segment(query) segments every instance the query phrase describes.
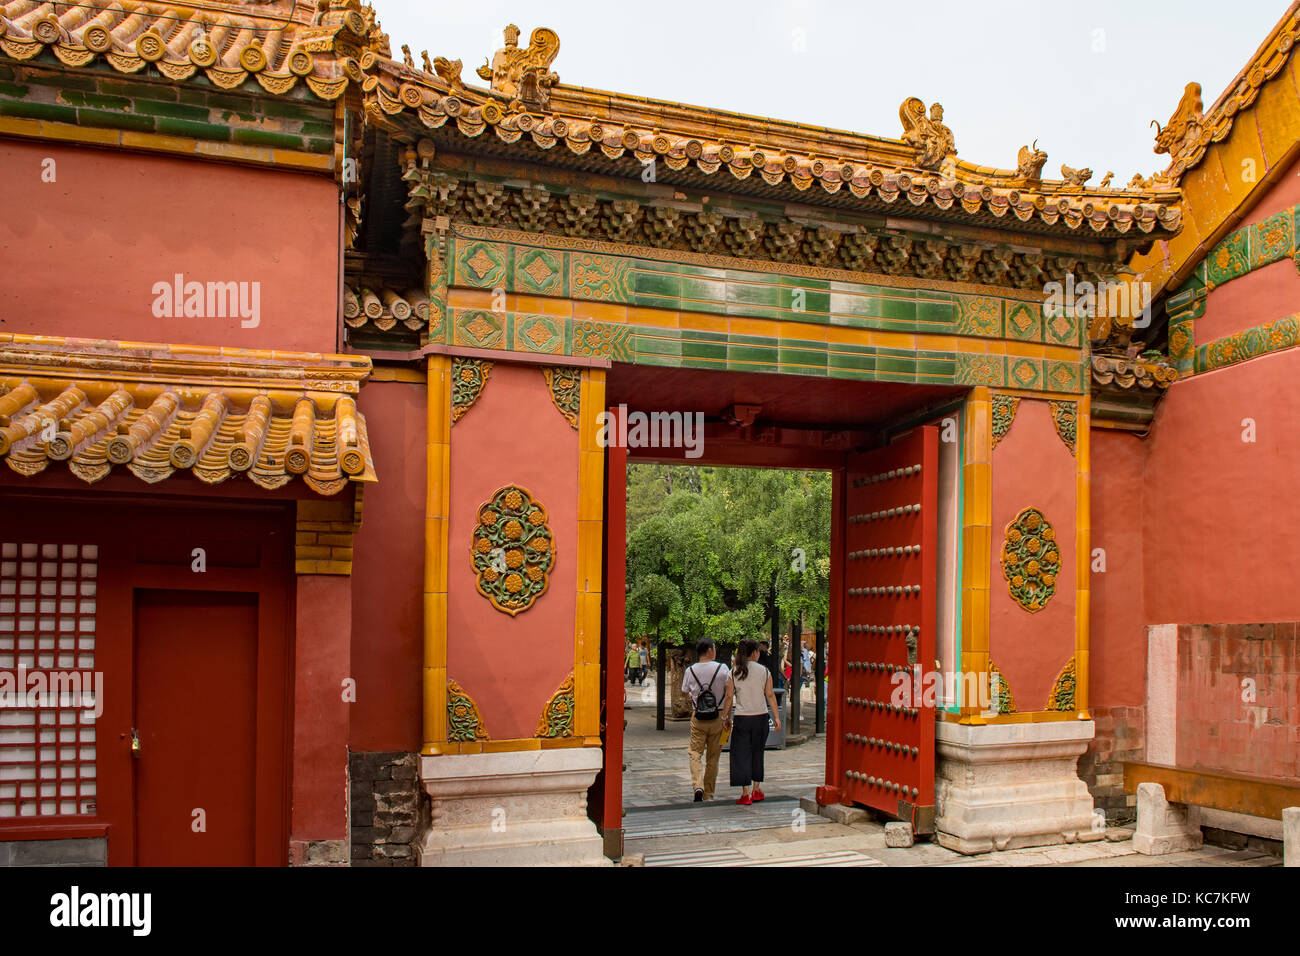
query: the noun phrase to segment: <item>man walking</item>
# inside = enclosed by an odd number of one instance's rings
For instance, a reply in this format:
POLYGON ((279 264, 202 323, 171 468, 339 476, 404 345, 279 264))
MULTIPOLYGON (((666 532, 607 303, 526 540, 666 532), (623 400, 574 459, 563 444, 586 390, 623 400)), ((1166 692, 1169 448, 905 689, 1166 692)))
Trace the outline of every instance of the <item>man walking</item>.
POLYGON ((625 664, 625 682, 630 684, 637 681, 640 671, 640 655, 636 645, 633 641, 628 643, 625 664))
POLYGON ((726 665, 716 661, 716 645, 712 638, 699 639, 696 646, 698 661, 686 669, 681 690, 692 698, 694 710, 691 720, 689 758, 695 803, 713 798, 725 720, 730 716, 733 698, 733 687, 730 673, 726 665))

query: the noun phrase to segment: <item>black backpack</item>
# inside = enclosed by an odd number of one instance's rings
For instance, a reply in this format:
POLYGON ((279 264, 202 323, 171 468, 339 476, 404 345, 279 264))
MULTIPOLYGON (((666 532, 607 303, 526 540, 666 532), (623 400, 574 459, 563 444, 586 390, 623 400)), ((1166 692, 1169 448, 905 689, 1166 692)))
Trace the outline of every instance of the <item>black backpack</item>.
MULTIPOLYGON (((701 684, 701 690, 695 701, 695 717, 700 720, 709 721, 716 719, 719 715, 719 705, 716 698, 711 689, 719 671, 725 669, 725 665, 718 664, 707 686, 701 684)), ((699 684, 698 675, 694 675, 693 667, 692 672, 699 684)))

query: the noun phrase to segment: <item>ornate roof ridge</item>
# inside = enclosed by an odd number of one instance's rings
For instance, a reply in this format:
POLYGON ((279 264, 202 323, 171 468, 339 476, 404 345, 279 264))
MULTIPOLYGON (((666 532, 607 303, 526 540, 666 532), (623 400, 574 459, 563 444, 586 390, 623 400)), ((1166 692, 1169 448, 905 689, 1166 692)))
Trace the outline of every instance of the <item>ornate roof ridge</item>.
POLYGON ((1201 112, 1200 84, 1189 83, 1177 110, 1158 134, 1156 151, 1170 153, 1171 163, 1157 178, 1177 184, 1184 174, 1202 162, 1211 144, 1224 140, 1230 133, 1236 117, 1253 106, 1262 86, 1281 74, 1300 38, 1300 0, 1294 1, 1252 56, 1207 111, 1201 112))
POLYGON ((219 89, 234 90, 252 76, 270 94, 287 94, 301 78, 314 94, 329 101, 341 95, 350 81, 360 81, 359 60, 364 49, 388 50, 387 38, 377 29, 373 9, 355 0, 193 0, 185 6, 166 6, 138 0, 82 0, 74 4, 53 4, 39 0, 0 0, 0 52, 22 62, 49 50, 67 67, 86 67, 100 57, 120 73, 135 74, 151 67, 171 81, 187 80, 201 71, 219 89))
POLYGON ((0 333, 0 372, 11 374, 41 370, 61 370, 64 375, 81 368, 86 376, 162 377, 220 384, 274 383, 277 388, 299 387, 356 394, 372 369, 367 356, 294 351, 120 341, 15 333, 0 333))
POLYGON ((738 180, 758 173, 768 185, 791 184, 802 192, 815 184, 832 194, 846 187, 859 199, 874 194, 889 204, 904 195, 912 206, 930 204, 943 211, 958 204, 967 214, 986 210, 1000 219, 1009 212, 1022 222, 1036 217, 1050 226, 1061 222, 1074 231, 1087 224, 1095 233, 1178 231, 1181 221, 1181 193, 1176 189, 1086 190, 1087 169, 1072 182, 1051 181, 962 161, 950 155, 941 169, 922 166, 909 142, 865 135, 575 87, 553 86, 543 108, 524 108, 496 91, 464 85, 457 73, 421 71, 370 51, 361 60, 369 117, 383 126, 387 117, 409 112, 427 129, 437 129, 453 119, 460 134, 472 139, 491 129, 501 141, 512 144, 526 135, 543 150, 562 143, 575 155, 597 148, 612 160, 628 152, 642 162, 661 161, 673 171, 692 165, 708 176, 725 167, 738 180), (621 103, 653 105, 658 113, 639 116, 618 109, 621 103), (798 133, 818 138, 812 148, 794 148, 798 133), (743 124, 720 125, 719 117, 743 119, 743 124))

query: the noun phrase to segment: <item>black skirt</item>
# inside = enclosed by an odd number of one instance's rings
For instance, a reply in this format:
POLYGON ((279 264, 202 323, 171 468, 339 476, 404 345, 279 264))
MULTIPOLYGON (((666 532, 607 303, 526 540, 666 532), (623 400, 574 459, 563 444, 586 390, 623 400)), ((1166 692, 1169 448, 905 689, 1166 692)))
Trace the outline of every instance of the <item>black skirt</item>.
POLYGON ((762 782, 764 778, 764 751, 769 725, 769 715, 765 714, 748 716, 738 715, 733 717, 733 727, 730 739, 730 786, 743 787, 762 782))

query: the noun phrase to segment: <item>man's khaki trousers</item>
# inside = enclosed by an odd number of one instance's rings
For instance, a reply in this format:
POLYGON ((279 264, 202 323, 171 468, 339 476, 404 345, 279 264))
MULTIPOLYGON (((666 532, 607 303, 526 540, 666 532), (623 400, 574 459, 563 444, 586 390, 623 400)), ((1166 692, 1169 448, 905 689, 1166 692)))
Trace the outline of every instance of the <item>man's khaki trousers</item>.
POLYGON ((702 789, 705 800, 713 799, 724 726, 720 716, 711 721, 700 721, 693 715, 691 719, 689 758, 693 789, 702 789))

